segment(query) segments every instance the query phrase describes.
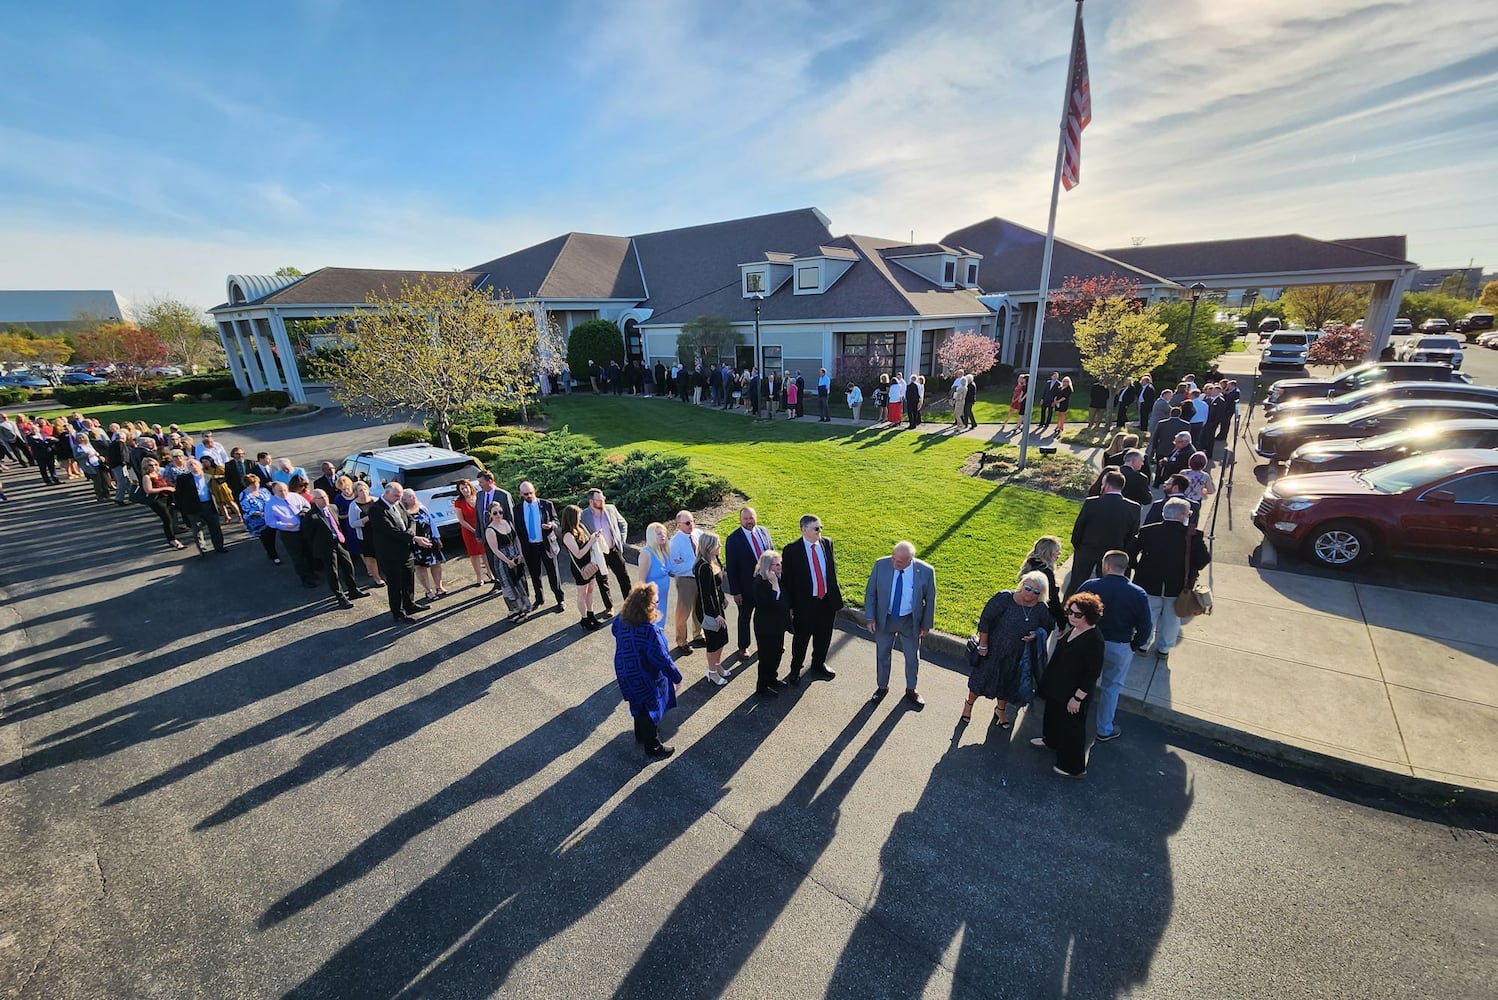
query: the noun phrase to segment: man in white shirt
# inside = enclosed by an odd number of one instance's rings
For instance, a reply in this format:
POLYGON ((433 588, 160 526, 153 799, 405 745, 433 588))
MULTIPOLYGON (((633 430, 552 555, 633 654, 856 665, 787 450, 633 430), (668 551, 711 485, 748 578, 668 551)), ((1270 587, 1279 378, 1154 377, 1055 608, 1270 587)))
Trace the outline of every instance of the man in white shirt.
POLYGON ((583 509, 580 520, 588 532, 599 532, 606 547, 604 559, 607 567, 613 572, 620 587, 621 595, 628 595, 631 583, 623 553, 623 548, 628 532, 628 523, 613 504, 607 502, 602 490, 595 488, 588 491, 588 506, 583 509))
POLYGON ((919 642, 933 627, 936 586, 933 567, 915 558, 913 544, 905 540, 895 543, 892 556, 877 560, 867 583, 864 604, 866 626, 876 637, 876 671, 877 685, 872 699, 877 702, 888 693, 893 645, 898 637, 905 659, 906 699, 919 709, 926 703, 917 690, 919 642))
POLYGON ((675 523, 677 531, 670 540, 668 569, 672 578, 671 587, 676 599, 675 624, 676 654, 690 653, 687 624, 690 619, 692 642, 703 641, 701 621, 696 612, 697 585, 693 572, 697 554, 696 545, 701 533, 695 526, 694 518, 690 511, 683 510, 678 512, 675 523))
POLYGON ((195 446, 195 457, 200 460, 206 455, 212 456, 221 469, 228 465, 228 454, 221 444, 216 443, 211 431, 202 432, 201 443, 195 446))
POLYGON ((307 478, 305 469, 301 467, 295 467, 289 458, 283 457, 277 459, 271 473, 273 480, 287 485, 294 476, 300 475, 305 479, 307 478))
POLYGON ((264 514, 266 527, 274 529, 304 586, 312 589, 319 585, 311 569, 309 556, 301 530, 301 515, 310 510, 310 504, 299 494, 289 493, 285 483, 278 480, 271 485, 272 496, 266 503, 264 514))
POLYGON ((740 512, 740 529, 729 534, 724 544, 724 587, 738 607, 737 647, 740 658, 747 658, 752 630, 752 618, 754 611, 754 576, 760 557, 774 547, 768 529, 757 524, 757 515, 754 508, 745 506, 740 512))

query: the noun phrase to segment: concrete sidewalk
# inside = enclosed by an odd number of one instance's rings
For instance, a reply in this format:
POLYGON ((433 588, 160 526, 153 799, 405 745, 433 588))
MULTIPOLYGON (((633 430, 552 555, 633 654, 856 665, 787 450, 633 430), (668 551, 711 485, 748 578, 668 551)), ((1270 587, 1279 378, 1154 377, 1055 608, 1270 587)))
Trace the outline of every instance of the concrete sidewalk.
POLYGON ((1490 604, 1230 565, 1211 567, 1215 611, 1189 624, 1167 663, 1138 656, 1127 680, 1126 703, 1134 710, 1253 751, 1410 792, 1431 794, 1433 782, 1498 793, 1498 642, 1490 625, 1490 604))

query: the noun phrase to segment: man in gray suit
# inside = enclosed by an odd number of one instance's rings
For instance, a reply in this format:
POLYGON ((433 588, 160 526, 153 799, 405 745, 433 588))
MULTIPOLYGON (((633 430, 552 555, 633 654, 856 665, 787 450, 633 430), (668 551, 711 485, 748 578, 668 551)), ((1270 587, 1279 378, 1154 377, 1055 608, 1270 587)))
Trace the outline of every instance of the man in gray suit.
POLYGON ((621 594, 627 596, 631 585, 623 550, 628 533, 628 524, 614 504, 608 503, 602 490, 595 488, 588 491, 588 506, 583 509, 580 519, 588 533, 599 532, 608 544, 604 562, 614 574, 619 584, 621 594))
POLYGON ((877 702, 888 693, 893 645, 898 636, 905 660, 906 699, 918 708, 926 704, 916 688, 920 640, 933 627, 936 586, 933 567, 917 559, 912 542, 896 542, 891 556, 879 559, 875 564, 866 586, 864 605, 867 629, 875 635, 877 688, 872 699, 877 702))

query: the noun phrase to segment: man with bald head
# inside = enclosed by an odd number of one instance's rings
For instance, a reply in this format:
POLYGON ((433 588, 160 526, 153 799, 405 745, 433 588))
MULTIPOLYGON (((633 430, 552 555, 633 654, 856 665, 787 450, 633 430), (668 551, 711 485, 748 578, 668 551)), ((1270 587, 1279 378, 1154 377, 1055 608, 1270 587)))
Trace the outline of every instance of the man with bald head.
POLYGON ((757 515, 754 508, 746 506, 739 511, 740 529, 729 533, 724 544, 724 586, 738 607, 737 648, 740 658, 747 658, 754 607, 754 575, 760 556, 774 547, 768 529, 757 524, 757 515))
MULTIPOLYGON (((372 504, 365 520, 365 536, 372 544, 376 561, 387 584, 387 596, 393 621, 398 625, 413 621, 412 614, 424 610, 415 600, 414 560, 412 527, 401 506, 402 488, 399 483, 391 482, 386 485, 380 501, 372 504)), ((424 539, 419 539, 428 546, 432 543, 424 539)))
POLYGON ((888 692, 893 645, 898 638, 905 659, 906 699, 919 709, 926 704, 917 689, 920 639, 933 628, 936 587, 933 567, 915 558, 914 544, 906 540, 895 543, 891 556, 877 560, 866 586, 864 605, 866 626, 876 639, 876 689, 872 697, 875 702, 882 700, 888 692))

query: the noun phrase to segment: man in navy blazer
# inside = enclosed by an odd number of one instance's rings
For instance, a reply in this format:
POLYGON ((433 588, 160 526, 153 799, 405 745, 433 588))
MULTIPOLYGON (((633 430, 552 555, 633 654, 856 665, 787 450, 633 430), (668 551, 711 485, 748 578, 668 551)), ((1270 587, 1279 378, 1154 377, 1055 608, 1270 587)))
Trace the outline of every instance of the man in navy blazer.
POLYGON ((754 610, 754 574, 761 554, 773 548, 771 537, 767 529, 757 525, 757 514, 753 508, 746 506, 740 510, 740 529, 729 534, 724 544, 724 578, 725 588, 738 607, 737 647, 740 658, 747 658, 754 610))
POLYGON ((877 560, 867 582, 864 603, 866 625, 876 638, 876 670, 877 686, 872 699, 877 702, 888 693, 893 645, 898 637, 905 659, 906 699, 919 708, 926 704, 917 689, 918 665, 920 640, 933 627, 936 586, 934 571, 930 565, 915 558, 914 545, 907 540, 895 543, 891 556, 877 560))

